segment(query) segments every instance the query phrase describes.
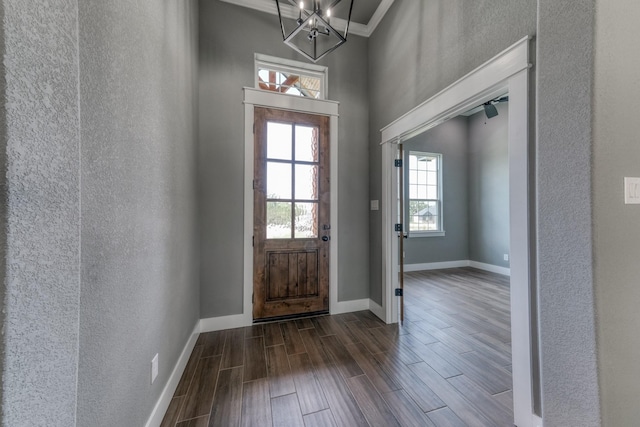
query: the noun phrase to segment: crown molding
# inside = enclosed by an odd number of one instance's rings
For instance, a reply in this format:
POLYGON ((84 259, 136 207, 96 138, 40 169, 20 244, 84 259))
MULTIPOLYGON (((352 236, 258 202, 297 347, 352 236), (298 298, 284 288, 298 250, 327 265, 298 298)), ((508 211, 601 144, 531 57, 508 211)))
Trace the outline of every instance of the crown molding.
MULTIPOLYGON (((386 13, 395 0, 382 0, 380 4, 371 18, 368 24, 366 25, 352 21, 349 26, 349 34, 352 34, 364 37, 370 37, 377 27, 386 13)), ((221 1, 240 6, 249 8, 271 14, 276 15, 278 14, 274 1, 254 0, 219 0, 221 1)), ((280 6, 282 16, 291 19, 297 19, 298 15, 298 11, 295 7, 284 4, 280 6)), ((332 25, 336 30, 344 32, 346 26, 346 20, 338 18, 332 18, 332 25)))

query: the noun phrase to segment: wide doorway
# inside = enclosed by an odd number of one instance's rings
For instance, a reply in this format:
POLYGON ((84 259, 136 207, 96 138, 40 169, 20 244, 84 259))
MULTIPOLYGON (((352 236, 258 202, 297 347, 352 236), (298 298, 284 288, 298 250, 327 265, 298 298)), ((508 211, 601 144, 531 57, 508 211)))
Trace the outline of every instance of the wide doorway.
POLYGON ((331 192, 330 186, 329 117, 267 108, 255 108, 255 119, 253 242, 253 317, 255 321, 275 319, 314 313, 326 313, 329 309, 329 256, 331 192))

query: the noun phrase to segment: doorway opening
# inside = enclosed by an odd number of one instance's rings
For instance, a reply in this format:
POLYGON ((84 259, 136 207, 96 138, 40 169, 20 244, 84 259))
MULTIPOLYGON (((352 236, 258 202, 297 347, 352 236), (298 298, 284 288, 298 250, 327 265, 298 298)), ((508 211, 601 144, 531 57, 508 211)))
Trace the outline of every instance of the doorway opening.
POLYGON ((395 225, 399 216, 398 191, 398 175, 394 169, 398 150, 397 145, 470 109, 508 93, 510 102, 508 106, 509 222, 510 287, 512 362, 514 423, 520 427, 532 427, 536 418, 533 408, 533 369, 531 305, 531 258, 529 191, 530 186, 529 157, 529 37, 526 37, 450 86, 395 121, 382 130, 382 216, 383 238, 382 256, 383 290, 382 301, 386 323, 398 322, 400 305, 395 293, 399 283, 399 240, 395 225))

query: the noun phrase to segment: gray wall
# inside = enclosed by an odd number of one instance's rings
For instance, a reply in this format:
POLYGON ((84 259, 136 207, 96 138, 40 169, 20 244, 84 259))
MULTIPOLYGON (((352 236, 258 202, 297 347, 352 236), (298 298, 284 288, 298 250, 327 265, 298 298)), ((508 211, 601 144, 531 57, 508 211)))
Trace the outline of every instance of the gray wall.
POLYGON ((6 248, 2 262, 4 268, 2 311, 4 319, 2 334, 2 426, 71 426, 75 425, 76 389, 78 354, 78 311, 80 284, 79 246, 80 242, 79 141, 77 2, 53 0, 46 3, 21 0, 3 0, 4 79, 2 146, 2 176, 3 231, 6 248))
MULTIPOLYGON (((460 0, 436 0, 430 1, 396 0, 369 41, 370 135, 370 195, 372 199, 381 199, 381 170, 380 129, 517 41, 526 35, 536 35, 536 2, 532 0, 492 0, 481 2, 471 2, 460 0)), ((381 211, 370 212, 370 295, 373 300, 380 303, 382 298, 381 279, 381 211)))
POLYGON ((79 3, 80 60, 80 83, 82 186, 80 351, 77 422, 78 426, 143 426, 149 416, 199 317, 198 253, 196 244, 195 121, 196 96, 194 91, 197 55, 195 2, 176 0, 157 2, 124 2, 113 0, 86 0, 79 3), (159 375, 154 384, 150 383, 150 361, 159 352, 159 375))
MULTIPOLYGON (((469 259, 468 198, 468 181, 467 166, 468 162, 467 125, 467 117, 460 116, 444 123, 406 141, 403 145, 406 154, 413 150, 429 152, 442 154, 442 164, 443 185, 442 194, 443 200, 445 236, 437 237, 412 237, 405 240, 405 264, 415 264, 469 259)), ((405 170, 406 179, 408 179, 408 166, 405 170)), ((407 187, 406 198, 409 194, 407 187)))
POLYGON ((623 176, 640 177, 640 148, 637 121, 640 86, 637 70, 640 65, 640 55, 631 45, 640 33, 636 20, 640 13, 640 3, 629 0, 607 1, 596 2, 594 125, 594 172, 592 177, 594 200, 594 276, 596 295, 598 352, 603 426, 635 426, 640 418, 640 405, 638 405, 640 369, 637 362, 640 358, 640 336, 637 329, 640 324, 640 290, 637 264, 640 251, 640 205, 624 205, 623 190, 623 176))
POLYGON ((469 175, 469 260, 509 268, 509 261, 504 261, 504 254, 509 254, 509 175, 508 152, 508 103, 499 103, 497 107, 499 115, 488 120, 484 112, 479 112, 468 118, 469 175))
MULTIPOLYGON (((205 318, 242 313, 243 306, 243 244, 244 116, 242 87, 254 85, 254 52, 303 61, 297 53, 283 44, 276 16, 216 1, 202 0, 200 4, 200 84, 199 173, 199 192, 201 227, 201 316, 205 318)), ((329 67, 329 99, 340 101, 339 134, 339 250, 341 262, 339 269, 339 300, 368 298, 368 118, 367 39, 350 35, 349 41, 319 63, 329 67)))
POLYGON ((538 288, 542 389, 542 403, 545 425, 558 426, 578 425, 586 427, 600 425, 594 318, 591 174, 592 124, 594 0, 575 1, 539 0, 537 55, 536 63, 537 71, 537 198, 538 288))

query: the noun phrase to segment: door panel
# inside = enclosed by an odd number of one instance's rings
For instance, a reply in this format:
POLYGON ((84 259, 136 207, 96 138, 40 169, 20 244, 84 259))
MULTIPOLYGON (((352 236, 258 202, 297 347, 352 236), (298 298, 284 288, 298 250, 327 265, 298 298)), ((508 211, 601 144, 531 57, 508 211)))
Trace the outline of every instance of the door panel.
POLYGON ((328 311, 329 273, 330 194, 329 167, 329 117, 262 108, 255 108, 254 253, 254 301, 253 314, 254 320, 263 320, 293 315, 328 311))

